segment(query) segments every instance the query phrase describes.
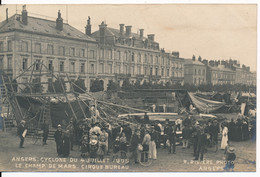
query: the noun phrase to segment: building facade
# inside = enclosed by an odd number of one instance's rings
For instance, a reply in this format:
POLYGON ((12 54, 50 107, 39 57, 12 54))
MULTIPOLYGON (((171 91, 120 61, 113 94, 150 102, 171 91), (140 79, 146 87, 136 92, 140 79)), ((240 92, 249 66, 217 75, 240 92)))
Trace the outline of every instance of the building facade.
POLYGON ((207 76, 206 70, 206 66, 201 62, 197 60, 193 59, 185 59, 184 64, 184 83, 192 84, 196 85, 205 84, 206 82, 206 74, 207 76))
POLYGON ((159 43, 155 41, 155 34, 150 34, 144 37, 144 29, 140 29, 138 34, 132 32, 132 26, 125 26, 124 24, 120 24, 118 29, 111 28, 103 22, 99 25, 99 30, 92 33, 91 37, 95 38, 98 42, 99 46, 99 57, 97 62, 98 64, 98 78, 104 80, 104 85, 107 85, 108 81, 111 80, 117 81, 122 85, 123 80, 127 78, 133 83, 138 80, 142 83, 145 79, 147 81, 158 82, 162 82, 164 83, 170 81, 173 75, 171 74, 175 74, 174 79, 178 79, 182 84, 184 79, 183 74, 183 59, 179 59, 179 53, 168 53, 160 49, 159 43))
MULTIPOLYGON (((60 11, 58 14, 57 22, 44 19, 32 17, 28 17, 25 5, 22 14, 16 14, 2 22, 0 25, 0 65, 2 70, 6 73, 15 78, 25 71, 30 66, 35 62, 38 63, 42 63, 48 68, 42 69, 52 71, 54 75, 58 74, 62 77, 66 77, 67 74, 72 79, 82 78, 84 81, 87 88, 90 84, 90 79, 96 77, 97 64, 96 61, 98 44, 94 39, 69 25, 63 22, 60 11)), ((16 81, 20 83, 25 83, 29 81, 31 71, 29 71, 16 81)), ((51 82, 51 77, 41 77, 41 82, 51 82)), ((41 70, 40 65, 36 64, 34 69, 36 72, 41 70)), ((47 86, 45 86, 44 91, 47 91, 47 86)), ((67 84, 67 88, 69 88, 69 84, 67 84)))

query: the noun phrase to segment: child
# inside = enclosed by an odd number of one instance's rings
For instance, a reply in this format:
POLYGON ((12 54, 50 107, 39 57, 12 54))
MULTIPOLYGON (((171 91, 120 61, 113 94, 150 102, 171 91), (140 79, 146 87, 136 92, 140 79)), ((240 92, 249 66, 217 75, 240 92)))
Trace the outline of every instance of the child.
POLYGON ((117 155, 116 155, 120 150, 120 138, 121 137, 117 136, 113 144, 113 160, 112 161, 116 159, 117 157, 117 155))
POLYGON ((226 149, 227 149, 225 153, 226 155, 226 166, 224 168, 225 171, 230 171, 231 168, 233 173, 234 169, 234 162, 236 158, 235 151, 235 150, 234 146, 230 145, 228 145, 226 149))
POLYGON ((82 139, 81 148, 81 156, 82 158, 86 158, 87 156, 87 154, 89 150, 88 146, 89 148, 88 141, 88 135, 87 137, 86 135, 82 137, 83 141, 82 139))

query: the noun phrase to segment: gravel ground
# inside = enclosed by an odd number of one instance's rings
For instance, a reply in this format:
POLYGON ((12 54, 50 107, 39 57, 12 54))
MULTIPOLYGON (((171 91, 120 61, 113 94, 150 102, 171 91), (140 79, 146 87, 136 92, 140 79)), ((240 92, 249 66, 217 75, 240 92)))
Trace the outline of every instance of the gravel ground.
MULTIPOLYGON (((204 161, 193 161, 194 157, 192 155, 192 149, 183 149, 177 145, 176 154, 168 154, 167 149, 158 149, 158 159, 153 161, 152 165, 145 167, 138 164, 119 165, 116 163, 111 162, 112 157, 109 155, 105 157, 106 162, 97 162, 94 164, 84 161, 80 157, 80 153, 76 145, 73 152, 72 150, 69 158, 57 158, 55 142, 52 140, 47 141, 48 145, 42 146, 40 141, 34 145, 31 138, 25 138, 25 148, 18 148, 19 139, 15 134, 15 130, 6 132, 0 132, 0 171, 77 171, 86 172, 93 171, 106 172, 104 171, 113 172, 126 172, 124 171, 132 172, 136 171, 143 172, 218 172, 223 171, 224 164, 223 157, 224 152, 220 149, 217 153, 211 152, 206 153, 205 156, 204 161), (56 162, 57 160, 62 162, 56 162)), ((247 141, 243 142, 231 142, 236 148, 236 152, 237 158, 235 162, 235 167, 234 171, 252 172, 256 171, 256 142, 252 141, 247 141)))

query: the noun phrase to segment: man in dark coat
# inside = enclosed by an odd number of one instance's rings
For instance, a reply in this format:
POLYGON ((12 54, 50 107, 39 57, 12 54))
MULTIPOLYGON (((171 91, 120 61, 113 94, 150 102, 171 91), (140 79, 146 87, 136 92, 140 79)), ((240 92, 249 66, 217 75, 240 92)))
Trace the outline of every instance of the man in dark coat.
POLYGON ((144 120, 145 125, 146 124, 149 124, 149 117, 145 111, 144 120))
POLYGON ((63 155, 62 154, 62 129, 60 124, 59 124, 55 133, 54 136, 56 144, 56 147, 58 155, 59 156, 63 155))
POLYGON ((62 153, 63 157, 68 157, 70 153, 70 132, 71 131, 67 130, 63 133, 65 134, 62 136, 62 153))
POLYGON ((156 148, 160 148, 161 138, 160 139, 161 135, 161 129, 158 125, 159 122, 157 120, 154 126, 155 134, 156 135, 155 138, 156 148))
POLYGON ((23 133, 26 131, 25 125, 25 121, 23 119, 20 123, 20 125, 19 125, 17 133, 20 139, 20 143, 19 146, 20 148, 24 148, 23 143, 24 143, 25 135, 27 133, 23 133))
POLYGON ((219 125, 217 120, 214 120, 212 125, 211 126, 211 130, 210 128, 212 136, 211 139, 216 142, 217 145, 218 143, 218 133, 220 132, 219 125))
POLYGON ((165 125, 164 129, 164 133, 163 140, 164 148, 166 148, 166 141, 167 141, 169 137, 169 133, 168 135, 170 127, 168 122, 166 122, 165 125))
POLYGON ((203 131, 202 127, 199 127, 198 130, 198 135, 197 133, 198 138, 197 147, 195 155, 195 159, 193 160, 198 160, 200 156, 200 158, 201 162, 203 159, 204 154, 205 150, 206 143, 207 141, 207 137, 204 130, 203 131))
POLYGON ((46 140, 47 142, 49 130, 49 125, 47 121, 45 121, 42 126, 43 134, 43 145, 47 145, 46 140))
POLYGON ((231 121, 228 126, 228 136, 229 140, 233 141, 235 138, 234 139, 235 134, 233 133, 235 133, 236 125, 232 117, 231 121))
POLYGON ((124 129, 123 131, 125 134, 127 141, 127 142, 131 142, 130 141, 132 134, 132 130, 130 126, 130 124, 127 124, 124 129))
POLYGON ((135 163, 139 163, 139 157, 138 159, 139 154, 138 145, 142 143, 141 134, 140 136, 140 131, 141 130, 137 129, 136 128, 135 133, 132 138, 130 146, 130 151, 132 154, 132 159, 134 159, 135 163))
POLYGON ((175 121, 170 127, 168 131, 169 141, 170 142, 169 153, 171 153, 175 154, 176 152, 176 133, 177 127, 175 123, 175 121))

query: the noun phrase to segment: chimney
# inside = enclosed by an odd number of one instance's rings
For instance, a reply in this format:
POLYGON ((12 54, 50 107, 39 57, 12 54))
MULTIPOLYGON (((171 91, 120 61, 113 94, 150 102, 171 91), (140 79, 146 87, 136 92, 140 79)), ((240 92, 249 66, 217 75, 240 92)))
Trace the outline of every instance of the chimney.
POLYGON ((88 16, 87 24, 85 28, 86 29, 85 32, 86 35, 91 36, 91 23, 90 19, 91 21, 90 16, 88 16))
POLYGON ((139 32, 140 30, 140 38, 144 37, 144 29, 140 29, 139 32))
POLYGON ((22 16, 22 21, 24 25, 27 25, 28 21, 28 14, 26 9, 26 5, 23 5, 22 16))
POLYGON ((205 59, 201 62, 205 65, 208 66, 208 60, 205 60, 205 59))
POLYGON ((152 34, 146 35, 148 36, 148 40, 149 39, 152 41, 154 41, 154 36, 156 35, 152 34))
POLYGON ((196 59, 195 55, 193 55, 192 58, 193 61, 197 60, 196 59))
POLYGON ((198 62, 199 60, 201 63, 202 59, 200 55, 198 58, 198 62))
POLYGON ((214 62, 215 61, 211 60, 209 61, 209 65, 213 67, 214 66, 214 62))
POLYGON ((120 35, 123 35, 124 33, 124 24, 119 24, 120 26, 120 35))
POLYGON ((101 44, 105 44, 105 29, 107 26, 104 22, 104 21, 100 24, 102 25, 99 25, 100 38, 100 42, 101 44))
POLYGON ((8 8, 6 8, 6 22, 8 22, 8 8))
POLYGON ((172 54, 175 58, 179 58, 179 52, 172 52, 172 54))
POLYGON ((61 31, 63 30, 63 19, 61 18, 61 14, 59 9, 58 14, 58 18, 56 20, 56 29, 57 29, 61 31))
POLYGON ((125 26, 126 30, 126 35, 129 36, 131 35, 131 30, 132 26, 125 26))

